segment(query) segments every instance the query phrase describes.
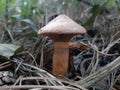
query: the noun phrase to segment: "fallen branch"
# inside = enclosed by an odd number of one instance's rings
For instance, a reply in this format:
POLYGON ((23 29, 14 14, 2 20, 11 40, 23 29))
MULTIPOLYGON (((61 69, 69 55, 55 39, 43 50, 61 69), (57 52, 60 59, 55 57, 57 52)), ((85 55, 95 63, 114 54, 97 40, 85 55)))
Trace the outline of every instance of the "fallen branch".
POLYGON ((69 89, 76 90, 80 90, 72 87, 64 86, 54 86, 40 85, 17 85, 15 86, 3 86, 2 85, 1 90, 8 89, 8 90, 11 89, 27 89, 36 88, 49 89, 62 90, 71 90, 69 89))
POLYGON ((76 84, 78 84, 86 88, 91 86, 92 85, 93 85, 107 76, 120 66, 120 55, 119 57, 115 59, 115 60, 108 64, 104 67, 103 67, 94 73, 81 80, 76 82, 76 84))

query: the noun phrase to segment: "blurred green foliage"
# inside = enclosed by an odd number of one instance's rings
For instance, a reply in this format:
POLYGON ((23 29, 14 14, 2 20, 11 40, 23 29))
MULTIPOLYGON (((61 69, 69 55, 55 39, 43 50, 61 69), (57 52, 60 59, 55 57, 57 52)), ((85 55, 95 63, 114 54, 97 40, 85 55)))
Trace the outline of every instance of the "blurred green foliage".
MULTIPOLYGON (((6 4, 6 0, 0 0, 0 16, 2 19, 5 13, 6 4)), ((9 8, 7 9, 11 10, 9 9, 13 7, 16 0, 9 0, 9 4, 8 2, 7 4, 9 8)))

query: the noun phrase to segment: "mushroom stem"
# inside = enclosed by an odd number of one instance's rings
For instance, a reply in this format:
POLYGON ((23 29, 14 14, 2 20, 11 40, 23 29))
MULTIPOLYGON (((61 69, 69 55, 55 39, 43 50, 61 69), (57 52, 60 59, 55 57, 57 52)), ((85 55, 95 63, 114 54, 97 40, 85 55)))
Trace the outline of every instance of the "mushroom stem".
POLYGON ((61 75, 62 76, 66 74, 68 70, 69 56, 69 46, 67 42, 54 42, 54 48, 53 61, 53 73, 56 75, 61 75))

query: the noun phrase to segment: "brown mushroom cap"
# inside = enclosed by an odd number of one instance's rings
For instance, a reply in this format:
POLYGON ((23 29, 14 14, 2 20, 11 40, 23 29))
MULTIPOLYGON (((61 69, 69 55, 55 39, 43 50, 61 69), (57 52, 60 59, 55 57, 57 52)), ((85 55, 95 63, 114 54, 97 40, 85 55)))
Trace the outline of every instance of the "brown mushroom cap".
POLYGON ((50 35, 51 33, 51 35, 58 34, 72 34, 70 35, 82 34, 86 33, 86 30, 81 26, 75 22, 67 16, 63 14, 56 17, 56 18, 51 21, 45 26, 38 31, 38 34, 46 35, 50 35))

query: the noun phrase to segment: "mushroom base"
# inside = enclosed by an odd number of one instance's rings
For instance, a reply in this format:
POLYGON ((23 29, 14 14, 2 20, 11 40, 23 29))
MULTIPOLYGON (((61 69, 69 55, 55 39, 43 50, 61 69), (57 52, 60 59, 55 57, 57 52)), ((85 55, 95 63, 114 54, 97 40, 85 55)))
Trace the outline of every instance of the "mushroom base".
POLYGON ((69 56, 69 46, 67 42, 55 42, 54 44, 54 48, 53 61, 53 66, 52 71, 53 69, 53 74, 57 75, 61 75, 62 76, 66 75, 68 70, 69 56))

